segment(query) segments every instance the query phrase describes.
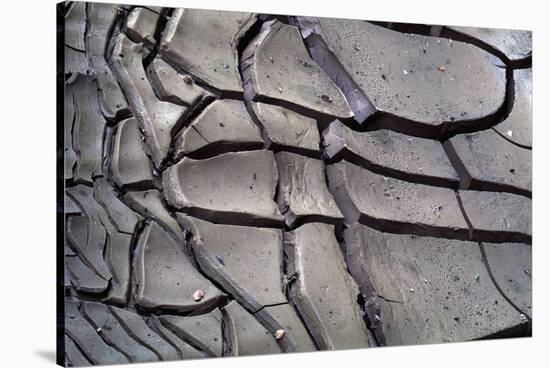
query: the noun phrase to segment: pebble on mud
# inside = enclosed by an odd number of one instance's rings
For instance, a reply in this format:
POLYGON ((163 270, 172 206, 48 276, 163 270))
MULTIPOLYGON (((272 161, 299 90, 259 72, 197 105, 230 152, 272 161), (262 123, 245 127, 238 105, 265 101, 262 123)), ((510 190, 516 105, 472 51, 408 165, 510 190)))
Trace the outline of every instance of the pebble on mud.
POLYGON ((189 75, 184 75, 183 78, 184 82, 188 84, 192 84, 193 80, 191 76, 189 75))
POLYGON ((280 330, 276 330, 274 336, 276 340, 279 340, 283 338, 285 334, 285 330, 283 329, 278 329, 280 330))
POLYGON ((321 97, 323 101, 328 102, 332 102, 332 98, 330 98, 330 97, 326 95, 322 95, 321 97))
POLYGON ((204 297, 204 291, 200 289, 199 289, 195 291, 192 296, 194 301, 198 301, 197 302, 201 301, 204 297))
POLYGON ((447 70, 446 69, 445 66, 442 65, 438 67, 439 71, 443 72, 447 70))

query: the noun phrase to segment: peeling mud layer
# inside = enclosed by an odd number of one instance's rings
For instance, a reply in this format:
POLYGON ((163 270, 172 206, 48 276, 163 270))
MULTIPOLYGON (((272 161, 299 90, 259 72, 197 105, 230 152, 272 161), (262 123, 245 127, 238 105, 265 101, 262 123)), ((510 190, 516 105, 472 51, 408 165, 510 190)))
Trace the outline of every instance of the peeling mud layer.
POLYGON ((58 4, 58 339, 58 365, 81 366, 436 343, 532 335, 531 251, 532 233, 532 110, 531 32, 267 15, 261 14, 73 2, 58 4))

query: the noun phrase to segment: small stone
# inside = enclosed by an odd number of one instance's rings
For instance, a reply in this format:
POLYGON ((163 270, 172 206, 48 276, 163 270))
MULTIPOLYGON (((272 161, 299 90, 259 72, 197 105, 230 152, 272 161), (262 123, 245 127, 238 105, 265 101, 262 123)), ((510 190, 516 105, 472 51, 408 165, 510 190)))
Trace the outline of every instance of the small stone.
POLYGON ((508 130, 507 133, 508 136, 511 137, 513 136, 513 134, 512 130, 508 130))
POLYGON ((437 215, 439 215, 440 212, 442 208, 442 206, 436 206, 438 205, 432 207, 432 212, 437 215))
POLYGON ((408 74, 407 70, 403 70, 403 74, 405 75, 409 75, 408 74))
POLYGON ((200 289, 197 289, 193 294, 193 299, 198 302, 199 301, 201 301, 204 297, 204 291, 200 289))
POLYGON ((519 318, 521 318, 519 319, 523 321, 527 320, 527 318, 525 314, 520 314, 519 318))
POLYGON ((415 292, 415 289, 411 288, 409 288, 410 293, 411 292, 415 292))
POLYGON ((259 321, 236 301, 232 301, 222 308, 226 315, 224 319, 226 326, 230 326, 231 341, 233 342, 231 353, 235 356, 245 356, 263 354, 272 354, 281 353, 281 349, 273 336, 265 327, 261 325, 259 321))
POLYGON ((187 74, 183 76, 183 78, 184 82, 188 84, 192 84, 193 82, 193 80, 191 76, 187 74))
POLYGON ((325 95, 323 95, 320 97, 324 100, 322 101, 328 102, 332 102, 332 100, 329 96, 325 95))
POLYGON ((444 72, 446 70, 445 66, 441 65, 441 67, 440 65, 438 69, 440 69, 438 70, 444 72))
MULTIPOLYGON (((282 292, 282 274, 283 254, 282 231, 277 229, 259 228, 253 227, 216 224, 196 218, 177 213, 177 219, 182 228, 189 229, 191 236, 188 241, 199 265, 210 278, 218 283, 244 307, 253 312, 260 310, 263 306, 284 303, 288 301, 282 292)), ((276 326, 273 331, 280 327, 276 326)))
POLYGON ((475 277, 476 282, 479 282, 480 276, 478 272, 477 274, 476 272, 475 277))
POLYGON ((285 334, 285 330, 281 329, 280 329, 275 332, 274 336, 276 340, 279 340, 283 338, 285 334))
POLYGON ((96 330, 98 334, 102 333, 102 328, 97 328, 96 330))

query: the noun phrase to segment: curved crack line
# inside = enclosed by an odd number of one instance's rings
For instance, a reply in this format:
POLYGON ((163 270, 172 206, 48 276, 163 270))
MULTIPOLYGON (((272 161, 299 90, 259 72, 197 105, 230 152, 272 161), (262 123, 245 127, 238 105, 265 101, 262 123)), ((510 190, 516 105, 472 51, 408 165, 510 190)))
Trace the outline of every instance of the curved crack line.
MULTIPOLYGON (((112 69, 109 61, 112 47, 114 46, 113 41, 115 35, 119 32, 129 13, 127 10, 122 7, 117 7, 117 12, 107 32, 105 45, 101 56, 106 66, 112 73, 112 69)), ((108 125, 115 125, 119 122, 132 116, 134 112, 127 106, 123 107, 117 111, 113 119, 106 116, 106 115, 100 98, 100 110, 108 125)), ((125 103, 127 103, 128 99, 125 92, 121 87, 119 81, 113 73, 113 80, 121 92, 125 103)), ((89 18, 90 7, 99 5, 97 4, 86 3, 86 17, 89 18)), ((87 21, 86 28, 86 33, 90 32, 90 21, 87 21)), ((92 59, 91 55, 87 55, 89 64, 93 67, 92 59)))
MULTIPOLYGON (((69 247, 76 255, 85 266, 86 266, 100 278, 106 281, 110 281, 111 280, 102 275, 97 267, 92 260, 88 259, 88 258, 84 252, 81 252, 79 248, 78 243, 70 234, 66 234, 66 243, 69 247)), ((88 239, 85 246, 86 248, 88 245, 88 239)), ((88 218, 90 217, 84 212, 88 218)))
POLYGON ((64 46, 76 52, 83 53, 87 52, 86 51, 82 49, 79 49, 69 45, 70 44, 65 44, 64 46))
MULTIPOLYGON (((94 360, 88 356, 84 350, 76 341, 76 340, 71 337, 68 333, 64 333, 64 339, 68 339, 73 343, 76 348, 81 354, 89 363, 90 365, 94 365, 94 360)), ((63 346, 63 352, 66 356, 65 346, 63 346)), ((62 361, 60 365, 64 366, 63 362, 62 361)), ((61 358, 59 355, 57 359, 61 358)))
POLYGON ((347 273, 355 283, 359 292, 357 299, 357 303, 363 313, 363 321, 368 332, 377 346, 386 346, 386 339, 382 319, 383 318, 377 298, 380 298, 390 302, 377 293, 371 280, 369 275, 365 272, 363 283, 357 282, 359 281, 353 273, 352 273, 350 265, 348 261, 348 245, 343 235, 343 228, 341 229, 335 227, 335 237, 340 247, 347 273), (364 285, 366 290, 361 290, 360 284, 364 285))
POLYGON ((507 66, 513 69, 519 69, 530 68, 532 63, 532 56, 531 54, 521 59, 512 60, 505 55, 506 54, 484 41, 475 37, 452 29, 448 26, 411 23, 392 22, 370 21, 365 20, 368 22, 384 28, 405 34, 414 34, 428 37, 439 38, 444 38, 469 44, 481 49, 497 57, 507 66))
MULTIPOLYGON (((155 43, 148 54, 142 58, 143 67, 146 72, 145 73, 148 79, 150 84, 152 85, 149 77, 149 73, 147 73, 147 68, 157 55, 160 47, 161 38, 166 26, 168 20, 172 14, 173 8, 163 8, 160 13, 155 12, 148 8, 143 8, 149 10, 154 13, 159 15, 157 22, 155 26, 155 30, 153 36, 155 43)), ((153 89, 156 95, 155 87, 153 89)), ((160 98, 156 97, 160 100, 160 98)))
MULTIPOLYGON (((133 299, 132 286, 134 277, 133 276, 133 258, 136 246, 140 233, 143 229, 147 221, 146 219, 134 232, 132 242, 130 254, 130 287, 128 291, 130 295, 130 301, 122 308, 144 317, 154 315, 151 313, 145 313, 137 309, 133 299)), ((113 303, 102 299, 107 295, 99 295, 78 294, 78 300, 86 301, 99 302, 105 305, 111 306, 122 307, 117 303, 113 303)), ((72 101, 75 106, 75 113, 73 116, 73 123, 71 129, 71 136, 74 136, 74 121, 79 118, 80 111, 75 96, 72 96, 72 101)), ((121 24, 124 22, 124 17, 120 16, 114 24, 109 37, 112 41, 115 32, 120 31, 121 24)), ((169 311, 160 310, 161 313, 182 316, 182 313, 172 313, 169 311)), ((73 181, 67 181, 68 186, 79 184, 73 181)), ((105 133, 102 141, 106 141, 108 137, 105 133)), ((109 151, 109 147, 104 147, 104 152, 109 151)), ((110 184, 116 189, 110 181, 111 177, 107 175, 110 184)), ((89 183, 83 183, 92 188, 93 185, 89 183)), ((119 192, 115 191, 118 197, 120 197, 119 192)), ((209 104, 202 104, 203 108, 209 104)), ((110 215, 108 220, 112 220, 110 215)), ((100 276, 97 271, 94 272, 100 276)), ((106 47, 106 53, 108 48, 106 47)), ((83 211, 85 215, 87 213, 83 211)), ((160 311, 154 311, 157 313, 160 311)), ((197 110, 200 112, 201 109, 197 110)), ((107 213, 109 215, 108 210, 107 213)))
POLYGON ((116 312, 115 313, 110 305, 108 308, 113 317, 114 317, 125 332, 129 336, 138 343, 155 354, 160 361, 164 361, 164 356, 163 358, 160 352, 159 352, 146 342, 136 335, 130 327, 126 323, 123 318, 121 318, 116 312))
POLYGON ((510 69, 519 69, 530 68, 532 64, 532 55, 529 55, 522 59, 512 60, 501 51, 480 39, 474 37, 451 29, 445 26, 442 26, 439 36, 470 44, 479 48, 497 57, 510 69))
MULTIPOLYGON (((287 303, 282 303, 285 304, 287 303)), ((265 306, 264 305, 264 307, 265 307, 265 306)), ((263 307, 262 306, 262 308, 263 308, 263 307)))
MULTIPOLYGON (((530 326, 533 320, 517 306, 503 291, 500 286, 497 282, 493 274, 488 261, 484 247, 482 242, 477 242, 481 253, 484 266, 488 273, 493 284, 505 300, 515 309, 520 313, 524 315, 528 320, 530 326)), ((466 222, 468 226, 470 235, 469 236, 471 241, 474 241, 473 234, 474 228, 464 208, 460 195, 457 190, 456 195, 459 207, 466 222)))
POLYGON ((128 311, 130 307, 137 312, 136 307, 135 294, 134 290, 137 284, 135 277, 135 270, 134 272, 136 254, 138 250, 139 240, 148 223, 148 219, 144 218, 138 225, 134 231, 129 248, 129 279, 127 293, 127 306, 128 311))
POLYGON ((145 319, 145 322, 149 328, 159 336, 167 343, 173 347, 177 353, 180 360, 184 359, 183 351, 179 348, 175 342, 174 342, 169 338, 167 336, 164 331, 160 330, 162 329, 157 326, 157 323, 161 324, 160 323, 155 315, 151 317, 145 319))
POLYGON ((505 300, 515 309, 524 316, 528 320, 530 325, 532 324, 532 318, 513 302, 509 296, 504 292, 495 278, 489 263, 488 260, 483 243, 482 242, 478 242, 479 247, 483 260, 484 265, 489 275, 492 282, 496 288, 505 300))
MULTIPOLYGON (((385 334, 381 318, 380 307, 376 299, 378 296, 368 274, 366 272, 363 278, 363 282, 359 282, 359 276, 354 274, 349 259, 350 253, 345 239, 343 234, 344 230, 344 219, 342 219, 339 224, 334 227, 334 235, 339 247, 343 254, 343 260, 346 267, 346 271, 356 284, 359 291, 357 298, 357 303, 363 313, 363 320, 367 333, 368 338, 372 337, 376 346, 386 346, 386 341, 385 334)), ((326 151, 327 149, 322 127, 318 124, 319 135, 320 137, 319 148, 323 164, 323 172, 326 187, 340 211, 342 203, 338 199, 340 198, 330 184, 330 176, 327 171, 327 166, 330 162, 326 151)))
POLYGON ((205 138, 201 132, 195 125, 191 124, 190 126, 199 136, 201 138, 208 144, 212 143, 207 139, 205 138))
POLYGON ((415 184, 420 184, 453 189, 457 189, 460 183, 456 179, 444 177, 428 175, 422 173, 408 172, 400 169, 388 167, 364 157, 345 147, 338 153, 331 158, 325 160, 326 164, 333 164, 342 161, 348 162, 382 176, 389 177, 415 184))
MULTIPOLYGON (((294 300, 298 298, 293 289, 293 284, 300 276, 298 271, 294 267, 295 263, 294 259, 295 255, 293 247, 289 238, 295 236, 290 233, 285 231, 282 238, 283 246, 283 290, 288 303, 292 308, 303 326, 313 344, 317 350, 322 350, 318 341, 314 338, 315 334, 312 332, 312 328, 308 323, 309 320, 313 324, 313 319, 307 317, 302 309, 294 300)), ((316 320, 321 320, 321 318, 317 316, 316 320)))
POLYGON ((518 147, 532 151, 532 146, 529 146, 521 144, 515 141, 510 139, 510 138, 493 127, 491 129, 504 139, 518 147))
POLYGON ((510 184, 481 180, 474 178, 470 173, 454 148, 450 140, 446 140, 443 144, 444 150, 448 157, 453 167, 458 174, 460 179, 459 182, 458 189, 465 190, 475 190, 487 192, 501 192, 514 194, 530 198, 532 198, 532 192, 526 189, 519 188, 510 184))
POLYGON ((178 328, 172 327, 171 324, 167 323, 160 319, 157 319, 159 324, 164 328, 165 328, 176 336, 184 342, 207 357, 212 357, 212 355, 207 352, 192 339, 188 337, 186 333, 178 328))
POLYGON ((128 361, 132 363, 136 361, 127 353, 118 346, 107 336, 103 333, 99 333, 101 330, 100 326, 96 324, 94 320, 89 316, 79 303, 79 311, 81 315, 91 326, 98 334, 103 341, 108 345, 128 359, 128 361))
POLYGON ((307 50, 310 56, 329 77, 342 91, 348 103, 357 117, 341 121, 355 131, 368 131, 382 129, 387 129, 413 136, 443 141, 455 135, 488 129, 503 121, 509 114, 513 100, 510 91, 513 87, 512 69, 508 68, 506 72, 506 89, 503 104, 493 113, 475 120, 454 120, 444 121, 435 126, 377 110, 369 99, 357 85, 331 50, 324 38, 322 32, 317 25, 305 25, 296 17, 292 17, 292 22, 299 28, 307 50))
MULTIPOLYGON (((241 35, 237 49, 237 61, 239 74, 243 88, 245 106, 250 117, 255 124, 259 127, 264 144, 264 148, 267 149, 272 146, 267 131, 254 112, 252 106, 252 101, 258 100, 247 93, 247 82, 244 74, 246 69, 253 66, 245 62, 243 55, 245 50, 260 33, 262 29, 263 24, 270 21, 269 16, 266 17, 257 17, 254 23, 241 35)), ((260 324, 269 331, 273 332, 269 322, 266 320, 269 318, 258 318, 257 314, 266 308, 287 304, 291 306, 297 317, 317 350, 320 349, 312 334, 309 327, 290 297, 289 290, 286 286, 288 261, 286 253, 284 250, 284 244, 281 245, 282 259, 281 272, 283 279, 281 281, 283 289, 287 302, 265 305, 255 311, 249 311, 260 324)), ((277 166, 277 179, 273 199, 274 203, 279 203, 278 199, 281 194, 279 169, 277 166)), ((284 343, 279 340, 275 340, 283 352, 290 351, 294 351, 293 344, 284 343)), ((266 226, 274 225, 274 227, 285 227, 284 223, 270 224, 266 222, 266 226)), ((298 110, 303 110, 298 106, 296 106, 298 110)), ((302 115, 308 116, 308 112, 302 115)), ((280 240, 284 243, 283 239, 280 240)))

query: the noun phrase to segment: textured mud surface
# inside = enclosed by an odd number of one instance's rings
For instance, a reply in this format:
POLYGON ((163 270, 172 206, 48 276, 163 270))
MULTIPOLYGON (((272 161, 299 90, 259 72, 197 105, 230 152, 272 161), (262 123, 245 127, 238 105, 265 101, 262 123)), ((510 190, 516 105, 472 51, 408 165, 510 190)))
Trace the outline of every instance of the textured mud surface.
POLYGON ((61 102, 59 169, 60 183, 59 364, 77 366, 449 342, 530 335, 532 322, 531 271, 531 32, 494 30, 224 12, 68 2, 58 7, 61 102))

